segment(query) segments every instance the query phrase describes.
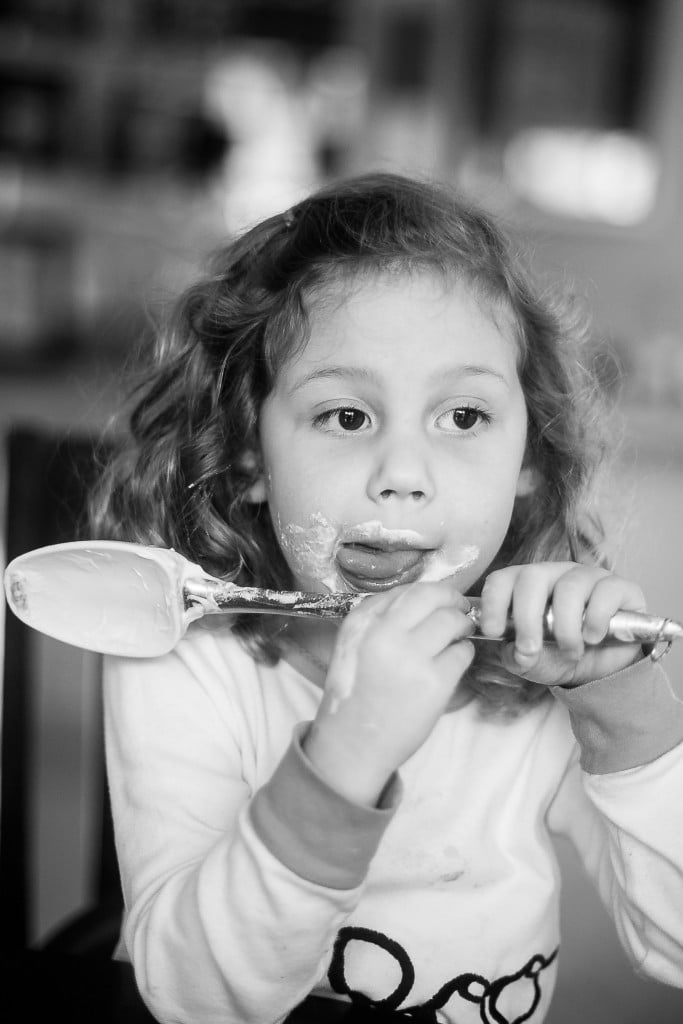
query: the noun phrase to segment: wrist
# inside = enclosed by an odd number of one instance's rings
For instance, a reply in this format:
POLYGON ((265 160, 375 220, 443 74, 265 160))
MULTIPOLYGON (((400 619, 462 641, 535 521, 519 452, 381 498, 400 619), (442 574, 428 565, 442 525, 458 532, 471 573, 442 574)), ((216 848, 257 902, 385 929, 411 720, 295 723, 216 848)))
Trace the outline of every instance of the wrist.
POLYGON ((349 742, 349 737, 326 724, 314 721, 302 741, 302 750, 322 779, 340 795, 354 803, 371 807, 379 806, 382 795, 390 781, 395 769, 390 766, 379 763, 373 749, 374 745, 370 737, 366 737, 364 744, 355 738, 349 742))
POLYGON ((561 684, 564 689, 572 689, 583 686, 588 683, 605 679, 629 668, 641 661, 645 656, 642 645, 621 645, 610 648, 599 662, 583 673, 578 677, 561 684))

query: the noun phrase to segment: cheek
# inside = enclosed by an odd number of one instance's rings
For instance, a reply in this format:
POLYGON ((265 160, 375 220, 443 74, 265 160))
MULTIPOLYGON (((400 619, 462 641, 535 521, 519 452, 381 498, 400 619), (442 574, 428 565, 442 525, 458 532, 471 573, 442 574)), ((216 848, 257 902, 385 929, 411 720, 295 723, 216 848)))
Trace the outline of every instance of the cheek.
POLYGON ((307 521, 303 524, 291 522, 279 523, 277 531, 281 549, 296 579, 309 589, 320 582, 331 583, 335 573, 334 569, 339 530, 336 525, 318 513, 308 515, 307 521))
POLYGON ((294 459, 285 457, 268 467, 265 474, 266 488, 266 496, 273 521, 279 520, 283 524, 291 523, 304 524, 312 510, 324 511, 326 490, 321 474, 308 466, 303 466, 294 459))
POLYGON ((481 495, 480 512, 488 544, 498 547, 506 535, 512 516, 516 493, 515 488, 516 478, 508 474, 508 480, 502 472, 498 483, 489 484, 486 489, 481 495))
MULTIPOLYGON (((472 474, 464 488, 461 479, 450 497, 449 506, 452 511, 451 534, 456 547, 464 542, 478 549, 477 563, 490 561, 500 548, 508 529, 514 505, 517 475, 510 468, 501 466, 498 473, 472 474)), ((459 552, 453 549, 449 553, 454 556, 459 552)))
POLYGON ((267 477, 267 498, 273 525, 280 547, 299 587, 314 590, 321 584, 330 590, 340 589, 335 568, 335 560, 339 535, 339 520, 333 513, 334 506, 320 473, 294 472, 274 472, 267 477))

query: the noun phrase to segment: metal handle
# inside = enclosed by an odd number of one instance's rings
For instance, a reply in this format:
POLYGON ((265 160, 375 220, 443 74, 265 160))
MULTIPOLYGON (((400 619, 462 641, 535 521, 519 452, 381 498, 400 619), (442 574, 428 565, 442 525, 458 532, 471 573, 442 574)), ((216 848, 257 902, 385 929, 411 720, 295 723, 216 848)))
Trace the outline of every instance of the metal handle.
MULTIPOLYGON (((185 608, 202 610, 202 614, 233 613, 260 613, 319 618, 342 618, 370 595, 362 593, 338 593, 324 594, 241 587, 209 578, 194 578, 186 581, 184 588, 185 608)), ((683 625, 671 619, 631 611, 621 610, 612 617, 604 644, 635 643, 656 645, 663 642, 669 645, 675 640, 683 637, 683 625)), ((471 608, 469 615, 477 627, 473 639, 487 639, 479 631, 481 600, 476 597, 469 597, 471 608)), ((553 642, 553 608, 548 608, 544 621, 544 641, 553 642)), ((514 621, 510 618, 503 636, 495 639, 506 641, 514 639, 514 621)))

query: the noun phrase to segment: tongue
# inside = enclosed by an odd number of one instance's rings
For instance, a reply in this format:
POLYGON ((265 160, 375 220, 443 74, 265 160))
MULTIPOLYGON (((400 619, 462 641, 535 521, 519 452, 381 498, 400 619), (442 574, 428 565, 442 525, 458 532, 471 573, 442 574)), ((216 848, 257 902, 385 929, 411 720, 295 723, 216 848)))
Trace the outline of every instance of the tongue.
POLYGON ((347 544, 340 547, 337 553, 337 561, 342 571, 356 577, 371 580, 384 580, 403 575, 416 567, 424 559, 425 552, 418 549, 401 549, 388 551, 363 545, 347 544))

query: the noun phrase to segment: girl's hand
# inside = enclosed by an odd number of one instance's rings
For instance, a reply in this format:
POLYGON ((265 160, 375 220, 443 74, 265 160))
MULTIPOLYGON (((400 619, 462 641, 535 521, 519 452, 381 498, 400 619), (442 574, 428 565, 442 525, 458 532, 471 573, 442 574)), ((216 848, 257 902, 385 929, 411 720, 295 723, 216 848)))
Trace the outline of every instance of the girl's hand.
POLYGON ((375 805, 392 773, 422 745, 442 715, 474 653, 473 644, 465 639, 472 632, 473 624, 466 614, 470 606, 450 579, 434 583, 414 583, 366 599, 349 614, 342 625, 327 676, 324 695, 315 720, 303 744, 308 756, 332 787, 354 801, 375 805))
POLYGON ((642 591, 637 585, 601 568, 566 562, 562 563, 538 563, 510 567, 492 572, 486 579, 482 592, 480 628, 487 637, 502 636, 509 612, 514 618, 516 639, 503 650, 503 662, 511 672, 533 681, 549 685, 576 685, 609 675, 635 662, 643 654, 639 644, 623 644, 601 647, 595 646, 605 637, 610 619, 618 610, 645 611, 646 605, 642 591), (554 643, 543 646, 543 620, 548 604, 552 606, 554 643))

